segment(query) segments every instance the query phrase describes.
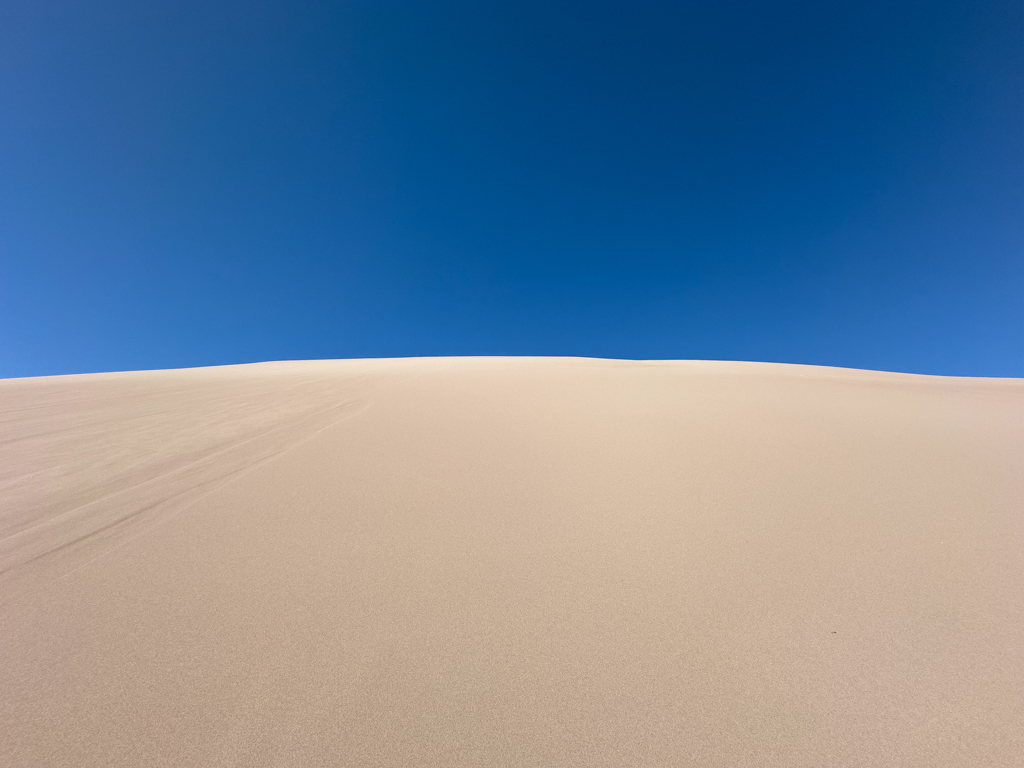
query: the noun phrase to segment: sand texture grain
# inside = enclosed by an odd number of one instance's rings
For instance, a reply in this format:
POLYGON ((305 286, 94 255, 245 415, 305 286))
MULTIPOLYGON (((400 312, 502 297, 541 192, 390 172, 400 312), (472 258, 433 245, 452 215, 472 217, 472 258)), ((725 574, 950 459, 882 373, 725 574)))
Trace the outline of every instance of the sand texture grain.
POLYGON ((949 378, 753 363, 615 361, 566 358, 452 358, 302 362, 0 381, 0 766, 807 766, 1024 766, 1024 381, 949 378))

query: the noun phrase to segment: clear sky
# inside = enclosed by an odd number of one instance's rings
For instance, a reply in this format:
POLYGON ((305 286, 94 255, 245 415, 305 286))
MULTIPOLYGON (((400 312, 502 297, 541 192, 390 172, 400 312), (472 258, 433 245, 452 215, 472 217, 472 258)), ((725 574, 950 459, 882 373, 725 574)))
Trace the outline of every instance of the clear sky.
POLYGON ((555 355, 779 361, 958 375, 1024 376, 1024 8, 1019 0, 669 2, 577 0, 306 2, 302 0, 5 0, 0 3, 0 376, 210 365, 280 359, 438 355, 555 355))

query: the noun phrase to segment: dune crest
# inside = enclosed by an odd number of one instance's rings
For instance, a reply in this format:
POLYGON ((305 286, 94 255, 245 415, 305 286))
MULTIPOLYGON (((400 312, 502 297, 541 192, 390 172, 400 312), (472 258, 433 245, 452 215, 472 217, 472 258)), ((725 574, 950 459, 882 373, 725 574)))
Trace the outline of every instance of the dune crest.
POLYGON ((1024 380, 962 379, 771 364, 557 358, 440 358, 301 362, 0 381, 0 760, 3 765, 730 766, 1021 766, 1024 743, 1024 380))

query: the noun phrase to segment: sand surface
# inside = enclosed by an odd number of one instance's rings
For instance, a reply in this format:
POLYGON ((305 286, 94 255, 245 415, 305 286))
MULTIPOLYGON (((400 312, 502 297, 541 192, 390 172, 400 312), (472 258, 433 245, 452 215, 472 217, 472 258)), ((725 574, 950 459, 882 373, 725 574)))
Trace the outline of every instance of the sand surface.
POLYGON ((455 358, 289 363, 0 381, 0 766, 1024 766, 1024 380, 959 379, 768 364, 519 358, 455 358))

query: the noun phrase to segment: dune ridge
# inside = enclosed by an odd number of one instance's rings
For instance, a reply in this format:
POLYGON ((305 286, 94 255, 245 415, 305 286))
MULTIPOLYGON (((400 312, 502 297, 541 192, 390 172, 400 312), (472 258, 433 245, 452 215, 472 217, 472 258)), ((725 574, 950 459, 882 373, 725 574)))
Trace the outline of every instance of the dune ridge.
POLYGON ((1024 743, 1024 380, 951 378, 774 364, 565 358, 425 358, 386 360, 311 361, 0 381, 0 691, 0 765, 422 765, 1021 766, 1024 743))

